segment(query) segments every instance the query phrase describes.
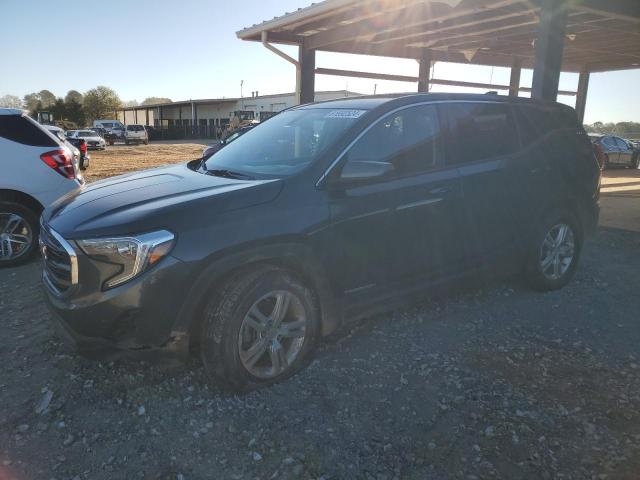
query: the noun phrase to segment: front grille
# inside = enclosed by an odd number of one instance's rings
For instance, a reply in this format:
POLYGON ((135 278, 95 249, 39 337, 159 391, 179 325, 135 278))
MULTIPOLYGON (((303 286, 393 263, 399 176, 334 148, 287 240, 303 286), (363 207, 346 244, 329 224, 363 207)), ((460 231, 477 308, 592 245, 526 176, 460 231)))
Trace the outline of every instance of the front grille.
POLYGON ((45 283, 54 294, 61 296, 70 291, 73 286, 77 284, 77 257, 72 247, 58 234, 48 226, 42 225, 40 235, 40 245, 43 261, 43 276, 45 283))

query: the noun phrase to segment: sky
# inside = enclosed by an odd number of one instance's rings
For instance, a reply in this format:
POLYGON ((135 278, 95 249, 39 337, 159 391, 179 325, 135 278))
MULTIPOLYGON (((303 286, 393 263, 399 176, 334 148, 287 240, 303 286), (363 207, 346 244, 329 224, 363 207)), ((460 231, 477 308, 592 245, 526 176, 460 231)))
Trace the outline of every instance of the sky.
MULTIPOLYGON (((83 92, 98 85, 105 85, 115 90, 123 101, 141 101, 147 97, 167 97, 176 100, 241 96, 240 84, 243 80, 243 95, 250 97, 252 90, 264 94, 293 92, 295 88, 295 69, 292 65, 264 48, 259 42, 245 42, 236 38, 237 30, 309 5, 311 0, 244 0, 235 2, 218 0, 111 0, 107 2, 32 0, 0 0, 0 66, 0 96, 10 94, 20 96, 46 89, 61 97, 71 88, 83 92)), ((640 69, 591 75, 585 122, 640 121, 640 69)), ((316 67, 335 68, 418 76, 417 61, 319 52, 316 61, 316 67)), ((382 93, 416 91, 418 84, 317 75, 316 90, 349 90, 365 94, 382 93)), ((509 69, 436 63, 434 73, 435 78, 509 84, 509 69)), ((560 89, 577 90, 578 74, 562 74, 560 89)), ((483 92, 478 90, 433 85, 432 91, 456 91, 483 92)), ((531 71, 523 71, 521 86, 531 86, 531 71)), ((574 106, 575 97, 560 97, 559 101, 574 106)), ((290 55, 295 56, 295 47, 283 47, 290 55)))

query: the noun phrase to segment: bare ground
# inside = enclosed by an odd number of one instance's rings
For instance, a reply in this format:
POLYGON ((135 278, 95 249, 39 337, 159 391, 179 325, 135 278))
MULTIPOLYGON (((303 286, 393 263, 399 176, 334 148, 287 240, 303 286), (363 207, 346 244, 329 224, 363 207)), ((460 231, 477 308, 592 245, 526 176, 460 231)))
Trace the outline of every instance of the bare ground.
POLYGON ((91 161, 90 166, 84 175, 88 182, 103 179, 108 177, 173 163, 178 163, 199 158, 203 150, 203 144, 189 143, 173 144, 151 143, 152 144, 131 146, 121 145, 109 146, 103 151, 90 151, 91 161))

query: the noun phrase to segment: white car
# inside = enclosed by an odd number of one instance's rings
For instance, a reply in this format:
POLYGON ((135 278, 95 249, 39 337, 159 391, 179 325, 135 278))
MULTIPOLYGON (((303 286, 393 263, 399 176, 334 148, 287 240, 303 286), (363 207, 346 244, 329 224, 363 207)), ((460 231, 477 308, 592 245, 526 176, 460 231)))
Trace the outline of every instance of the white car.
POLYGON ((92 149, 100 149, 104 150, 106 147, 106 142, 97 132, 90 130, 87 129, 83 130, 73 130, 67 131, 67 136, 74 138, 81 138, 85 140, 87 145, 87 148, 92 149))
POLYGON ((39 218, 42 210, 63 195, 79 190, 84 182, 70 149, 59 139, 31 118, 22 110, 0 108, 0 189, 0 267, 17 265, 28 260, 37 250, 40 227, 39 218))
POLYGON ((149 142, 147 131, 143 125, 135 124, 131 124, 126 126, 125 133, 125 142, 127 145, 131 143, 141 143, 148 144, 149 142))

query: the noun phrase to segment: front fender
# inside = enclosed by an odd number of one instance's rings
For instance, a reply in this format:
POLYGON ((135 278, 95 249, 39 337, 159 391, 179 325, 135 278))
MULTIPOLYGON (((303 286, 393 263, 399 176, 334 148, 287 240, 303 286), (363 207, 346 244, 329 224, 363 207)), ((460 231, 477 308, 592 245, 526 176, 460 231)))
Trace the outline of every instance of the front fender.
POLYGON ((313 289, 318 297, 321 311, 321 330, 324 337, 337 329, 342 321, 342 306, 337 300, 330 287, 326 271, 310 247, 302 243, 288 242, 261 246, 223 256, 209 262, 196 278, 178 315, 173 332, 174 336, 190 335, 197 331, 202 319, 201 313, 212 292, 235 274, 254 265, 267 263, 280 266, 296 273, 313 289))

